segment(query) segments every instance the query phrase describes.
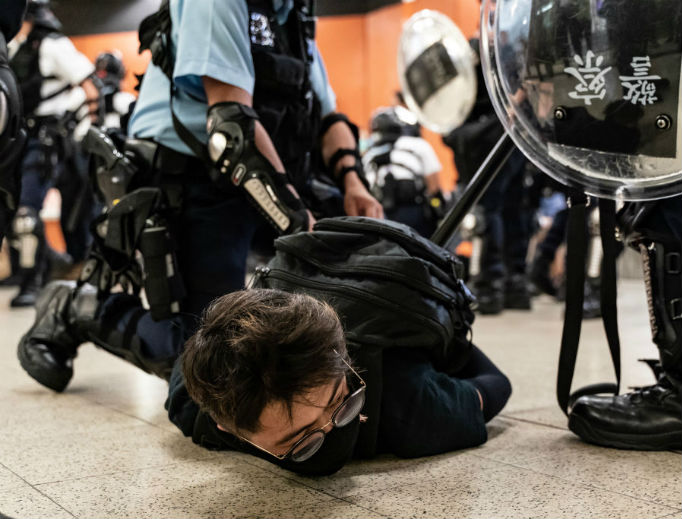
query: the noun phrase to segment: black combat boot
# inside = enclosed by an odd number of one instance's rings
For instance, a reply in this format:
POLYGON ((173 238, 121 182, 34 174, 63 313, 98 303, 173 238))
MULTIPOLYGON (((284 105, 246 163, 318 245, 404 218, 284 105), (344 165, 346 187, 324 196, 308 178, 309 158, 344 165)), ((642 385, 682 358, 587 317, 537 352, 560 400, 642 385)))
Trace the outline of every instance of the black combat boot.
POLYGON ((504 309, 527 310, 531 310, 531 297, 528 285, 528 279, 526 275, 521 273, 517 273, 508 277, 505 283, 504 300, 504 309))
POLYGON ((65 276, 69 275, 71 270, 74 266, 73 258, 66 252, 62 253, 55 250, 48 246, 46 250, 47 268, 48 275, 50 280, 61 279, 78 279, 76 278, 68 278, 65 276))
POLYGON ((92 285, 86 284, 77 289, 74 281, 54 281, 46 286, 36 306, 36 322, 21 340, 18 347, 18 356, 22 366, 30 376, 46 387, 58 392, 65 389, 73 375, 73 362, 79 345, 88 341, 144 370, 168 380, 175 358, 150 358, 145 354, 141 339, 133 331, 138 318, 146 313, 138 297, 121 294, 112 297, 107 304, 106 323, 100 314, 100 305, 96 290, 92 285), (136 319, 132 319, 126 330, 118 331, 116 325, 121 316, 131 308, 135 311, 136 319))
POLYGON ((569 428, 586 441, 600 445, 625 449, 656 450, 682 449, 682 404, 680 396, 682 385, 682 254, 678 246, 667 247, 659 243, 640 244, 644 263, 645 277, 654 341, 660 352, 660 376, 656 384, 620 396, 585 396, 578 399, 572 409, 569 419, 569 428))
POLYGON ((22 280, 21 280, 19 292, 10 302, 10 306, 13 308, 19 308, 30 307, 35 305, 41 290, 44 284, 44 277, 42 269, 32 269, 31 271, 25 272, 22 280))
POLYGON ((43 385, 59 393, 65 389, 73 375, 73 360, 76 356, 78 346, 86 340, 78 331, 77 324, 79 312, 92 312, 92 304, 96 305, 96 295, 93 287, 87 285, 76 291, 76 283, 72 281, 55 281, 46 286, 40 295, 36 304, 36 319, 33 325, 20 341, 18 348, 18 357, 23 368, 29 375, 43 385))
POLYGON ((496 315, 501 313, 504 309, 505 298, 504 295, 504 279, 489 279, 479 278, 475 284, 475 292, 477 303, 477 311, 483 315, 496 315))

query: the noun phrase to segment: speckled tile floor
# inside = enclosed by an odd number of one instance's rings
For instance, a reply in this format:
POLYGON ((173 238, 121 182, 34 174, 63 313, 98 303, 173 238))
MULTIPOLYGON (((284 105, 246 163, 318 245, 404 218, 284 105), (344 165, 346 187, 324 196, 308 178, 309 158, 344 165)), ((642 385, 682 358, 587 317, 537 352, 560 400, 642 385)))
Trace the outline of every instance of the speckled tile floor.
MULTIPOLYGON (((33 310, 11 311, 7 305, 13 291, 0 288, 0 514, 15 518, 126 517, 322 517, 355 518, 403 517, 578 518, 682 518, 682 454, 670 452, 654 453, 616 451, 582 444, 566 428, 566 421, 554 402, 554 386, 563 308, 548 299, 539 299, 532 314, 509 312, 497 318, 479 318, 475 328, 475 340, 511 378, 515 391, 505 411, 489 425, 489 442, 480 448, 410 461, 385 457, 369 462, 353 463, 332 477, 320 479, 299 478, 257 459, 235 453, 210 453, 190 443, 167 421, 163 408, 166 384, 90 346, 83 347, 76 363, 76 374, 67 392, 58 396, 40 387, 23 373, 15 356, 16 343, 33 318, 33 310)), ((651 344, 641 281, 621 282, 620 320, 623 345, 624 386, 648 384, 653 378, 636 359, 656 354, 651 344)), ((600 322, 587 322, 584 328, 576 385, 608 378, 611 372, 600 322)))

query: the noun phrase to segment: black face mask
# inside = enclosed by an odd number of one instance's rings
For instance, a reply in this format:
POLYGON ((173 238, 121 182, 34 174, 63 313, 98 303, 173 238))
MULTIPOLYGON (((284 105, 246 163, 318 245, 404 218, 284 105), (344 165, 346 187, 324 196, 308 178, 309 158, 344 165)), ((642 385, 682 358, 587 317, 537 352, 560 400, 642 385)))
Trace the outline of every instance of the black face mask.
POLYGON ((303 462, 295 462, 289 459, 280 461, 266 454, 263 458, 268 460, 287 470, 306 476, 324 476, 333 474, 339 470, 352 458, 359 432, 360 421, 358 416, 349 424, 341 428, 333 428, 326 436, 320 450, 309 459, 303 462))

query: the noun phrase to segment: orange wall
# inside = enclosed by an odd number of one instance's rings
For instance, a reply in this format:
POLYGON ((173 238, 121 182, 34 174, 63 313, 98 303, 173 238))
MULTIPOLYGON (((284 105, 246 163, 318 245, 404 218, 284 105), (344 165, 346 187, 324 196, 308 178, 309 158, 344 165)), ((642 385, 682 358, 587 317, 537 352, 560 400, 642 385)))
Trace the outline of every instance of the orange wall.
MULTIPOLYGON (((479 0, 417 0, 411 3, 399 4, 380 9, 364 16, 332 17, 319 19, 318 44, 326 63, 331 83, 337 95, 339 110, 345 112, 362 128, 367 129, 371 113, 378 107, 393 104, 395 92, 400 88, 397 73, 397 52, 402 26, 413 13, 426 8, 440 11, 451 17, 467 37, 474 36, 479 24, 479 0)), ((453 189, 456 175, 452 153, 442 142, 441 136, 424 129, 424 137, 432 144, 444 168, 441 177, 441 183, 445 189, 453 189)))
MULTIPOLYGON (((317 42, 326 64, 331 84, 336 92, 339 110, 345 113, 363 129, 367 128, 371 113, 378 107, 392 104, 399 85, 396 68, 398 43, 403 24, 414 13, 425 8, 438 10, 451 17, 467 37, 472 37, 478 26, 479 0, 417 0, 410 3, 398 4, 377 10, 365 15, 326 17, 319 20, 317 42)), ((72 37, 77 48, 92 60, 102 51, 116 49, 122 52, 128 73, 124 85, 125 90, 132 91, 137 82, 133 74, 143 74, 149 60, 148 54, 141 56, 137 55, 138 40, 135 32, 72 37)), ((441 179, 445 189, 452 189, 456 176, 452 154, 448 148, 442 144, 440 136, 424 130, 424 136, 434 147, 444 167, 441 179)))
POLYGON ((129 32, 115 33, 71 37, 71 39, 78 50, 87 56, 90 60, 94 62, 97 56, 102 52, 117 49, 121 51, 127 72, 123 85, 123 89, 130 92, 134 92, 137 81, 134 74, 143 74, 146 68, 150 58, 148 53, 141 55, 138 54, 138 48, 139 44, 137 32, 133 31, 129 32))

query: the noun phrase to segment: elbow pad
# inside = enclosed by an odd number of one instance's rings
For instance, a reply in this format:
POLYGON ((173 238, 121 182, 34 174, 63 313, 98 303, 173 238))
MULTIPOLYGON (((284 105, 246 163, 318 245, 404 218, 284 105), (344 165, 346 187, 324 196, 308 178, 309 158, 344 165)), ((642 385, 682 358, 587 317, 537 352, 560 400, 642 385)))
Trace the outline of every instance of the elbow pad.
POLYGON ((207 122, 208 144, 209 157, 214 167, 210 173, 212 179, 220 189, 228 189, 234 186, 243 189, 249 199, 273 227, 281 234, 287 234, 308 230, 308 214, 302 202, 289 189, 286 175, 276 171, 269 161, 257 149, 255 141, 255 122, 258 118, 256 112, 250 107, 234 102, 222 102, 209 107, 207 122))

